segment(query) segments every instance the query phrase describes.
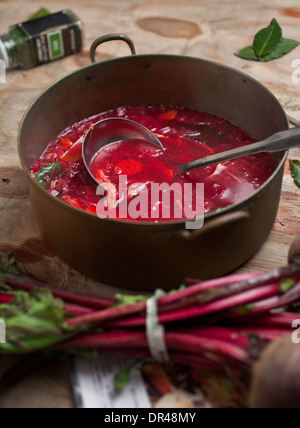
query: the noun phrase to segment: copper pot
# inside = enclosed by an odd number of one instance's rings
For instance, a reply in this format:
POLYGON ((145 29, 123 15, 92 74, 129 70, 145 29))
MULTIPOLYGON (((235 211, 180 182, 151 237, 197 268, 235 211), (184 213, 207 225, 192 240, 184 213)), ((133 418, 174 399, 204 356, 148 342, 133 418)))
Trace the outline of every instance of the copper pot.
MULTIPOLYGON (((51 140, 67 127, 82 119, 124 104, 155 103, 179 105, 210 112, 228 119, 240 126, 256 139, 261 140, 274 133, 288 128, 288 122, 283 109, 277 99, 262 85, 250 77, 236 70, 197 58, 168 55, 134 55, 89 65, 62 78, 45 90, 33 103, 23 118, 19 135, 19 152, 22 165, 28 177, 32 206, 40 229, 45 239, 57 254, 66 262, 83 273, 109 285, 139 290, 152 290, 158 287, 169 289, 179 286, 186 276, 204 279, 220 276, 234 270, 252 257, 266 240, 274 223, 279 204, 286 153, 280 153, 273 156, 277 169, 265 184, 246 199, 217 213, 206 214, 204 228, 194 231, 186 231, 184 221, 158 224, 135 223, 121 220, 102 219, 77 209, 50 195, 30 177, 30 167, 51 140)), ((92 47, 91 55, 94 60, 96 46, 115 37, 108 36, 97 40, 92 47)), ((134 54, 133 44, 125 36, 116 36, 129 43, 134 54)))

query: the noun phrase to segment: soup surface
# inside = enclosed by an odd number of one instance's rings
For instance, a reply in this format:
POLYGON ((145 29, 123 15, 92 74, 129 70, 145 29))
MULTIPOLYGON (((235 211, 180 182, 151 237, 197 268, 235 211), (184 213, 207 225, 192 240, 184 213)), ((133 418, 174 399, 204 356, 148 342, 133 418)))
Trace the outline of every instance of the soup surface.
POLYGON ((199 203, 205 213, 217 210, 236 203, 248 196, 263 184, 275 170, 275 165, 268 154, 259 154, 205 168, 180 176, 177 171, 178 165, 217 153, 253 143, 253 139, 243 130, 225 119, 203 112, 180 107, 161 105, 140 105, 136 106, 123 106, 77 123, 63 131, 54 141, 50 142, 45 151, 32 166, 32 176, 52 195, 78 208, 99 216, 139 221, 167 221, 191 218, 200 214, 199 203), (101 192, 90 179, 82 160, 82 141, 87 132, 96 122, 111 117, 119 117, 133 120, 140 123, 155 133, 165 148, 164 150, 140 141, 124 141, 107 146, 98 153, 91 162, 90 169, 106 191, 101 192), (163 187, 153 187, 155 183, 163 187))

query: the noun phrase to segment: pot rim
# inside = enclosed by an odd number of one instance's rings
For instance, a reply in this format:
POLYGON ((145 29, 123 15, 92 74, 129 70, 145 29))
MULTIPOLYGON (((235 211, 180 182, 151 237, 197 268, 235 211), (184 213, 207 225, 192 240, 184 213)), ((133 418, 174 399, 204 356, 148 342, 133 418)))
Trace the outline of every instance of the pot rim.
MULTIPOLYGON (((93 214, 87 212, 81 209, 74 207, 62 200, 53 196, 39 185, 32 177, 30 171, 25 164, 22 154, 22 148, 21 135, 24 124, 30 111, 43 95, 52 90, 53 87, 72 76, 84 71, 88 71, 102 64, 119 62, 125 59, 130 60, 158 58, 173 59, 195 61, 216 66, 237 74, 249 80, 263 88, 265 92, 273 98, 274 102, 282 111, 286 119, 287 130, 289 127, 289 122, 285 111, 276 96, 264 85, 256 79, 249 75, 235 68, 212 61, 191 56, 164 54, 138 54, 140 55, 126 56, 118 58, 114 58, 99 62, 90 64, 73 71, 58 79, 51 84, 40 93, 33 101, 26 110, 21 121, 18 132, 18 153, 22 168, 32 184, 36 186, 50 198, 55 200, 64 207, 74 212, 74 210, 83 215, 89 216, 93 220, 114 222, 120 224, 125 224, 137 227, 145 227, 165 228, 169 226, 184 225, 187 221, 191 221, 194 219, 182 219, 172 221, 158 222, 136 221, 130 220, 106 218, 102 219, 93 214)), ((238 209, 243 209, 243 206, 270 184, 283 167, 288 157, 288 150, 282 152, 283 156, 281 161, 272 174, 265 183, 247 197, 236 203, 205 214, 204 219, 205 221, 238 209)))

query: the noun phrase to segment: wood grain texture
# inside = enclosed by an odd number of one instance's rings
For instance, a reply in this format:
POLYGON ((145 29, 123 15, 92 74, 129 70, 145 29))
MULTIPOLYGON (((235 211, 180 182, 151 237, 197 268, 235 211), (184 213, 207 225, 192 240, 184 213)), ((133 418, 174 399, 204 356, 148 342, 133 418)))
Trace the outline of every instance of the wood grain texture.
MULTIPOLYGON (((138 53, 165 53, 195 56, 232 66, 249 74, 263 83, 278 97, 288 114, 300 120, 300 85, 292 83, 292 62, 300 57, 300 47, 284 58, 265 64, 244 61, 233 55, 240 49, 250 44, 256 31, 268 24, 273 17, 277 18, 284 30, 284 37, 299 39, 300 10, 299 0, 273 1, 257 0, 250 2, 243 0, 151 0, 87 0, 83 2, 78 0, 67 0, 63 1, 43 1, 42 5, 54 12, 69 7, 83 19, 86 27, 86 50, 80 54, 27 71, 14 71, 7 74, 7 84, 0 84, 0 221, 0 250, 14 249, 23 260, 31 273, 58 286, 106 296, 112 296, 116 290, 109 287, 102 286, 72 270, 58 259, 43 241, 36 226, 31 209, 26 182, 19 166, 17 151, 17 140, 18 126, 27 107, 40 92, 55 80, 89 63, 88 46, 100 35, 115 32, 123 32, 134 40, 138 53)), ((73 407, 72 395, 67 380, 68 370, 57 363, 48 363, 36 373, 31 375, 6 393, 0 395, 0 407, 73 407)), ((279 212, 271 235, 259 254, 243 267, 240 271, 262 271, 285 264, 289 247, 295 236, 300 233, 299 210, 300 191, 291 179, 287 164, 285 173, 283 189, 279 212)), ((9 25, 26 19, 41 6, 40 0, 0 0, 0 34, 7 31, 9 25)), ((98 59, 105 59, 128 54, 128 48, 119 42, 113 42, 102 47, 98 59)), ((294 149, 290 154, 290 158, 300 158, 300 149, 294 149)))

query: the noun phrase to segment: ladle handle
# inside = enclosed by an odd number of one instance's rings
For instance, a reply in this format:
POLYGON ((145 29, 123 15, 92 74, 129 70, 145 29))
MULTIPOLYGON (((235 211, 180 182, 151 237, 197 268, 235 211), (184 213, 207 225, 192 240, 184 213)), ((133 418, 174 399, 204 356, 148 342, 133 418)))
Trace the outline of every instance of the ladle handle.
POLYGON ((122 34, 116 33, 118 34, 111 34, 105 35, 95 40, 90 49, 90 55, 91 61, 92 63, 96 63, 96 59, 95 57, 97 48, 102 44, 111 41, 122 41, 126 43, 129 47, 131 51, 132 55, 136 55, 136 51, 135 46, 133 42, 128 36, 122 34))
POLYGON ((178 167, 180 174, 183 174, 198 169, 224 162, 251 155, 264 152, 270 152, 268 153, 284 151, 294 147, 300 146, 300 127, 296 127, 288 130, 277 133, 265 140, 261 142, 251 144, 241 147, 204 158, 183 164, 178 167))

